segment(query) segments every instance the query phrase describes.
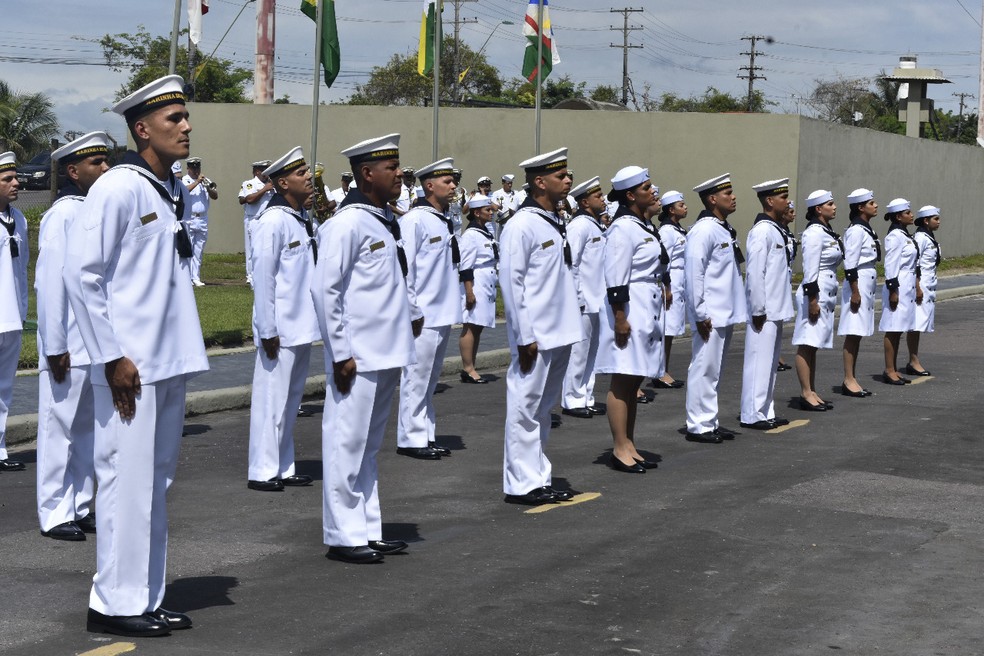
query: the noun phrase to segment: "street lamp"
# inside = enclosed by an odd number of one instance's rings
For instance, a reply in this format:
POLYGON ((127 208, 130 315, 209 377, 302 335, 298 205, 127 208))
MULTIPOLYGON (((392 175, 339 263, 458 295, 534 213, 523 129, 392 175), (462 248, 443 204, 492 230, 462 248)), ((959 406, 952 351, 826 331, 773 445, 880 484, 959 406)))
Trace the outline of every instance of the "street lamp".
MULTIPOLYGON (((482 55, 491 39, 500 26, 505 25, 516 25, 513 21, 504 20, 499 22, 493 29, 476 55, 476 60, 482 55)), ((459 76, 459 85, 463 82, 471 67, 466 67, 459 76)))

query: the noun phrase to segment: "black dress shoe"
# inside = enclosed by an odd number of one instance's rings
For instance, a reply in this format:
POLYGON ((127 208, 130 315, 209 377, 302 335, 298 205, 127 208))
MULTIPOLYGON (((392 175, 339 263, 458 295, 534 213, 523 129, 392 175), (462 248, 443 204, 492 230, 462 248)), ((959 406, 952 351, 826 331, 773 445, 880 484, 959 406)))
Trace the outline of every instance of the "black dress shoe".
POLYGON ((883 372, 882 376, 882 380, 885 384, 897 386, 902 386, 906 384, 906 379, 899 377, 898 379, 894 379, 890 378, 887 374, 883 372))
POLYGON ((154 618, 165 623, 172 630, 178 630, 187 629, 192 627, 192 621, 190 617, 182 613, 167 610, 161 607, 147 614, 154 618))
POLYGON ((776 424, 770 420, 760 420, 751 423, 741 422, 739 423, 742 428, 758 430, 769 430, 776 427, 776 424))
POLYGON ((824 412, 828 409, 826 407, 823 403, 813 404, 808 402, 803 398, 801 396, 798 400, 798 404, 800 409, 805 411, 824 412))
POLYGON ((562 414, 574 417, 581 418, 591 418, 595 415, 587 408, 562 408, 562 414))
POLYGON ((369 548, 378 552, 384 555, 388 555, 398 553, 404 551, 408 546, 407 542, 394 540, 370 540, 368 544, 369 548))
POLYGON ((649 399, 648 395, 643 394, 642 396, 637 396, 636 400, 637 404, 646 404, 650 403, 650 399, 649 399))
POLYGON ((834 404, 830 402, 822 401, 822 403, 826 409, 827 411, 834 409, 834 404))
POLYGON ((58 525, 47 531, 41 531, 42 536, 51 538, 56 540, 71 541, 86 541, 86 535, 78 525, 73 521, 69 521, 58 525))
POLYGON ((658 467, 659 461, 655 460, 642 459, 642 460, 637 459, 633 458, 635 463, 645 469, 654 469, 658 467))
POLYGON ((168 635, 171 631, 171 627, 165 622, 153 617, 148 613, 135 616, 108 616, 89 608, 87 616, 87 631, 95 633, 107 633, 130 637, 151 637, 168 635))
POLYGON ((712 431, 701 433, 695 433, 687 432, 685 440, 693 442, 717 444, 722 443, 723 439, 721 435, 712 431))
POLYGON ((481 375, 477 378, 473 378, 468 374, 462 371, 460 375, 461 382, 468 384, 485 384, 488 382, 481 375))
POLYGON ((428 447, 438 453, 442 456, 450 456, 452 453, 450 449, 446 447, 440 446, 435 442, 429 442, 428 447))
POLYGON ((787 425, 791 422, 787 419, 782 417, 775 417, 769 420, 777 427, 787 425))
POLYGON ((313 478, 307 475, 299 475, 295 474, 295 475, 290 476, 279 479, 283 486, 307 486, 312 484, 313 478))
POLYGON ((284 491, 284 484, 281 480, 273 479, 275 480, 263 481, 249 480, 247 485, 248 489, 259 491, 284 491))
POLYGON ((718 436, 724 440, 731 440, 735 439, 736 434, 732 431, 720 426, 714 429, 713 433, 718 436))
POLYGON ((419 459, 430 460, 441 460, 441 454, 430 447, 397 447, 397 454, 419 459))
POLYGON ((83 518, 75 520, 76 525, 85 533, 96 534, 96 520, 95 513, 91 512, 83 518))
POLYGON ((920 371, 915 369, 911 365, 907 364, 903 370, 905 374, 916 376, 931 376, 931 374, 928 370, 924 370, 920 371))
POLYGON ((784 372, 792 369, 793 367, 790 365, 783 363, 779 363, 777 366, 776 371, 779 372, 784 372))
POLYGON ((675 380, 669 383, 665 382, 658 378, 653 378, 652 383, 653 387, 657 389, 679 389, 683 387, 685 383, 679 380, 675 380))
POLYGON ((593 415, 607 415, 607 410, 606 406, 593 405, 587 408, 593 415))
POLYGON ((842 386, 841 394, 848 397, 857 398, 864 398, 870 394, 863 389, 856 391, 849 390, 846 386, 842 386))
POLYGON ((383 560, 384 554, 366 545, 352 547, 330 546, 326 554, 326 558, 343 562, 355 564, 365 564, 378 562, 383 560))
POLYGON ((16 461, 5 459, 0 461, 0 471, 7 472, 24 470, 26 466, 23 462, 16 461))
POLYGON ((551 428, 556 428, 561 427, 562 421, 559 415, 555 415, 551 414, 551 428))
POLYGON ((558 490, 549 486, 548 485, 545 489, 554 495, 555 499, 559 502, 568 501, 574 497, 576 493, 572 490, 558 490))
POLYGON ((313 416, 313 413, 301 407, 302 408, 299 408, 297 413, 297 417, 309 417, 313 416))
POLYGON ((505 494, 504 502, 516 504, 535 506, 558 502, 559 500, 555 494, 547 487, 536 488, 522 495, 517 495, 505 494))

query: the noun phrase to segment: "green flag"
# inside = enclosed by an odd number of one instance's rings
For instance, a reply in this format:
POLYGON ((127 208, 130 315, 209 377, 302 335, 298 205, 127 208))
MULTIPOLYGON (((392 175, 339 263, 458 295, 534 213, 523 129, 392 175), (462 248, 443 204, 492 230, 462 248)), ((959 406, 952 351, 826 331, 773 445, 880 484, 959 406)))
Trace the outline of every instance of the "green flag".
MULTIPOLYGON (((319 46, 321 51, 321 60, 324 73, 325 84, 330 88, 340 71, 340 51, 334 6, 334 0, 322 0, 324 4, 322 19, 322 34, 319 46)), ((317 22, 317 0, 302 0, 300 10, 307 16, 317 22)))

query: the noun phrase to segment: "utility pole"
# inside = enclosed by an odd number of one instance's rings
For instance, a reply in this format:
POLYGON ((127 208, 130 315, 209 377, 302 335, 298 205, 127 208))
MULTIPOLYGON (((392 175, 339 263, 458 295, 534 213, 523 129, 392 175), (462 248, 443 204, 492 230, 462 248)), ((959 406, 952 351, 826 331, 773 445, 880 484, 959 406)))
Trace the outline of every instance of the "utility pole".
POLYGON ((965 98, 975 99, 974 95, 967 93, 953 93, 952 95, 959 98, 958 128, 956 134, 956 138, 958 141, 962 131, 962 118, 965 105, 965 98))
POLYGON ((629 87, 628 64, 628 51, 632 48, 643 48, 643 45, 630 45, 628 40, 630 31, 642 30, 642 27, 629 27, 628 21, 630 13, 640 13, 644 11, 642 8, 636 9, 630 8, 616 9, 612 8, 609 13, 622 13, 624 18, 624 23, 622 28, 611 26, 610 30, 623 32, 623 45, 610 44, 610 47, 623 49, 622 97, 622 104, 628 106, 629 87))
POLYGON ((454 36, 452 50, 452 100, 458 103, 459 87, 460 63, 459 53, 460 25, 479 22, 477 18, 467 19, 460 18, 460 13, 461 5, 466 2, 476 2, 479 0, 452 0, 454 7, 454 36))
POLYGON ((739 54, 749 57, 749 65, 741 67, 739 70, 748 71, 747 75, 739 74, 738 79, 748 79, 747 111, 751 112, 753 107, 754 81, 758 79, 763 80, 768 79, 764 76, 756 73, 764 69, 755 65, 756 49, 756 43, 761 40, 771 44, 775 40, 771 37, 756 35, 751 36, 742 37, 741 40, 746 41, 750 41, 750 51, 739 54))

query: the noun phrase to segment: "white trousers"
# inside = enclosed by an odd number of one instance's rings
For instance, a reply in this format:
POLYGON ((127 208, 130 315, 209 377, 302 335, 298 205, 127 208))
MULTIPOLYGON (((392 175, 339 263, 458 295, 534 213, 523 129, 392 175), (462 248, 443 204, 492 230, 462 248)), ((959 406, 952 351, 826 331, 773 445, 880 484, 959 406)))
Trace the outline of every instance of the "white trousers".
POLYGON ((276 359, 270 360, 262 347, 257 347, 251 396, 248 475, 249 480, 261 481, 292 476, 295 472, 293 431, 303 394, 310 363, 311 344, 289 347, 281 347, 276 359))
POLYGON ((451 327, 447 326, 432 328, 424 327, 414 342, 417 362, 403 368, 401 376, 397 436, 398 447, 422 448, 435 440, 436 421, 433 397, 440 375, 449 339, 451 327))
POLYGON ((96 503, 97 510, 96 569, 89 601, 90 608, 107 615, 120 616, 139 615, 158 608, 164 596, 167 542, 166 492, 173 480, 177 463, 184 419, 186 378, 182 375, 153 383, 143 383, 141 393, 137 398, 135 414, 131 420, 122 420, 113 406, 111 390, 106 385, 93 385, 95 408, 95 467, 97 484, 96 503))
POLYGON ((539 351, 533 368, 527 373, 521 373, 517 354, 513 354, 507 373, 507 405, 505 427, 503 487, 506 494, 523 495, 534 489, 551 485, 551 464, 545 454, 551 428, 550 410, 559 401, 572 347, 565 346, 552 349, 539 351))
POLYGON ((741 422, 749 424, 775 418, 774 397, 774 388, 783 333, 783 321, 765 321, 761 330, 757 333, 750 322, 746 324, 741 400, 741 422))
POLYGON ((22 330, 0 332, 0 461, 8 458, 5 437, 7 421, 10 405, 12 401, 13 387, 22 340, 22 330))
POLYGON ((57 383, 48 370, 39 373, 39 393, 37 449, 37 505, 41 531, 48 531, 61 524, 86 517, 89 513, 94 490, 94 401, 89 365, 70 367, 63 382, 57 383))
POLYGON ((705 342, 695 330, 692 339, 692 357, 688 370, 686 402, 687 431, 693 433, 702 433, 712 431, 718 427, 718 389, 722 372, 724 359, 732 337, 733 325, 720 328, 712 328, 709 339, 705 342))
POLYGON ((323 514, 324 543, 330 546, 362 546, 373 540, 382 540, 382 528, 378 489, 377 455, 382 443, 393 397, 400 375, 399 368, 355 374, 349 394, 341 395, 334 384, 331 363, 327 363, 327 384, 322 435, 324 483, 323 514))
POLYGON ((193 252, 190 262, 191 272, 193 281, 200 281, 200 272, 203 252, 207 240, 208 232, 207 218, 188 221, 186 225, 191 243, 193 252))
POLYGON ((595 364, 599 343, 600 319, 599 313, 581 314, 582 327, 585 339, 572 345, 569 362, 563 383, 562 407, 567 409, 584 408, 595 406, 594 388, 595 384, 595 364))
POLYGON ((251 281, 252 277, 251 246, 251 219, 246 218, 244 221, 244 234, 245 254, 246 274, 247 280, 251 281))

